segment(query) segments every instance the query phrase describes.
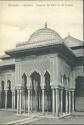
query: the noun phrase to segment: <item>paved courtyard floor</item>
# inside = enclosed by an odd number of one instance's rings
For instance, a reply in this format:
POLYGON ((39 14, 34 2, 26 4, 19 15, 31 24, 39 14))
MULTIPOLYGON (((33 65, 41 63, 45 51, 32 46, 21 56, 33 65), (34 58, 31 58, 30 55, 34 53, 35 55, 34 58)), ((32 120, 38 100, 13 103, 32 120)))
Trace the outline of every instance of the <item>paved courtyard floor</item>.
POLYGON ((84 124, 84 113, 75 113, 69 116, 67 116, 63 118, 58 119, 54 118, 46 118, 29 123, 32 124, 84 124))
POLYGON ((5 124, 9 123, 7 122, 12 122, 13 121, 23 119, 27 117, 25 116, 20 116, 16 115, 16 112, 12 111, 10 111, 0 110, 0 125, 5 124))
POLYGON ((27 119, 25 123, 25 120, 24 121, 24 122, 19 122, 16 124, 25 124, 23 123, 30 124, 84 124, 84 112, 79 113, 81 112, 78 112, 74 113, 71 115, 58 119, 53 117, 51 118, 46 117, 45 115, 45 117, 35 118, 37 119, 33 121, 31 118, 28 122, 28 116, 25 116, 21 115, 23 116, 19 115, 21 116, 16 115, 16 112, 10 111, 0 110, 0 125, 10 123, 14 121, 20 120, 18 121, 25 119, 26 119, 27 119))

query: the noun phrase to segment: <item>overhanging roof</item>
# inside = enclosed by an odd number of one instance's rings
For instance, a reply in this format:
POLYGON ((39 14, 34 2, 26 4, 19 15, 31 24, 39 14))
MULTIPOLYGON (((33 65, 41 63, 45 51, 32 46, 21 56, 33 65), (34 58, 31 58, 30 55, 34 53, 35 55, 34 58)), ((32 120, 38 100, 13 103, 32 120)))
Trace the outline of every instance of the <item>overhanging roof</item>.
POLYGON ((67 61, 70 65, 74 65, 75 60, 76 62, 76 57, 72 50, 66 46, 66 44, 62 42, 54 44, 51 44, 53 43, 44 46, 40 45, 36 46, 30 46, 32 47, 26 46, 21 48, 15 47, 17 48, 12 50, 6 51, 7 54, 15 58, 16 58, 24 56, 37 55, 41 55, 45 54, 49 53, 47 54, 51 53, 55 53, 56 52, 63 56, 67 61))

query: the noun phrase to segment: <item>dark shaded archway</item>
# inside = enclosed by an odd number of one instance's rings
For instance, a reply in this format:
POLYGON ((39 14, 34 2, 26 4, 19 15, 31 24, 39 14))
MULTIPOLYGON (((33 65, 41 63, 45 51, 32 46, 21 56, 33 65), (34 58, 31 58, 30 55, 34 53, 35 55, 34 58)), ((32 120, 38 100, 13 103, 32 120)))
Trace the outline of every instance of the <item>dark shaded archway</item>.
POLYGON ((32 73, 30 77, 31 77, 32 83, 32 111, 41 111, 41 93, 40 80, 40 74, 35 71, 35 72, 32 73))
POLYGON ((45 105, 45 111, 52 112, 52 90, 50 84, 50 75, 46 70, 45 76, 44 74, 45 80, 45 97, 46 97, 44 102, 45 102, 46 107, 45 105))
POLYGON ((84 77, 79 76, 78 78, 77 76, 76 83, 75 96, 75 111, 81 111, 82 112, 83 111, 84 113, 84 77))
POLYGON ((5 89, 4 91, 5 82, 3 80, 1 83, 1 108, 5 108, 5 89))
POLYGON ((25 73, 24 73, 22 77, 22 85, 24 89, 24 93, 26 96, 27 92, 27 77, 25 73))
POLYGON ((11 81, 9 79, 7 82, 7 89, 8 87, 7 96, 7 108, 12 108, 12 96, 11 85, 11 81))
POLYGON ((28 95, 27 84, 27 77, 25 73, 22 75, 22 80, 23 92, 22 94, 23 102, 22 106, 23 105, 22 107, 24 107, 24 112, 28 111, 27 110, 27 105, 26 104, 28 95))
MULTIPOLYGON (((62 111, 65 112, 66 112, 66 91, 67 90, 63 89, 63 101, 62 99, 63 103, 63 107, 62 111)), ((63 78, 63 83, 65 89, 67 83, 66 79, 66 75, 64 73, 63 78)))

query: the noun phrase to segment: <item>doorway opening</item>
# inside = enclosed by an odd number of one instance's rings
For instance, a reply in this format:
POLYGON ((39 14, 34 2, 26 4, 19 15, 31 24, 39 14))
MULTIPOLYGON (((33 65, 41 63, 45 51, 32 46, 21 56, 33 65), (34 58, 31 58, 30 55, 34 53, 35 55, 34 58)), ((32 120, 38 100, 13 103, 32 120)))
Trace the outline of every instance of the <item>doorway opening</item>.
POLYGON ((75 111, 79 111, 84 112, 84 77, 79 76, 78 78, 77 76, 76 83, 75 96, 75 111))
POLYGON ((35 72, 32 73, 30 77, 31 77, 32 85, 31 84, 32 88, 32 99, 31 97, 32 101, 32 111, 39 111, 37 112, 41 111, 41 93, 42 95, 40 84, 40 74, 35 71, 35 72))

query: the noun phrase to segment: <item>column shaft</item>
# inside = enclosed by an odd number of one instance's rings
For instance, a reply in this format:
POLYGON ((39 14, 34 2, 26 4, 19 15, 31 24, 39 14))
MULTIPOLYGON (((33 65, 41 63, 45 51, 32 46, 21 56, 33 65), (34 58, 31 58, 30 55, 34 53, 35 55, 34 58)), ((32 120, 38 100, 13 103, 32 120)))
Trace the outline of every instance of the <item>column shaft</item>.
POLYGON ((42 111, 44 114, 44 89, 42 89, 42 111))
POLYGON ((61 114, 63 111, 63 89, 61 89, 61 114))
POLYGON ((33 104, 32 99, 32 88, 31 91, 31 112, 32 110, 32 102, 33 104))
POLYGON ((24 114, 26 111, 26 95, 24 93, 24 114))
POLYGON ((20 98, 20 106, 19 104, 20 108, 19 112, 21 115, 22 105, 22 90, 20 88, 19 92, 20 98))
POLYGON ((5 92, 5 109, 7 109, 7 89, 5 92))
POLYGON ((69 113, 71 113, 71 91, 69 91, 69 113))
POLYGON ((60 89, 56 88, 56 116, 60 115, 59 114, 59 90, 60 89))
POLYGON ((14 110, 15 108, 15 89, 14 91, 14 110))
POLYGON ((19 90, 17 88, 17 114, 19 114, 19 90))
POLYGON ((40 93, 39 95, 39 110, 40 112, 41 104, 40 93))
POLYGON ((68 113, 68 91, 66 90, 65 89, 66 93, 66 113, 68 113))
POLYGON ((14 111, 15 107, 15 90, 13 90, 12 93, 12 108, 14 111))
POLYGON ((30 113, 30 89, 28 89, 28 113, 30 113))
POLYGON ((74 91, 72 91, 72 112, 74 112, 74 91))
POLYGON ((12 111, 14 108, 14 92, 12 90, 12 111))
POLYGON ((52 105, 52 110, 54 115, 55 111, 55 89, 53 87, 52 92, 52 100, 53 98, 52 105))

